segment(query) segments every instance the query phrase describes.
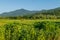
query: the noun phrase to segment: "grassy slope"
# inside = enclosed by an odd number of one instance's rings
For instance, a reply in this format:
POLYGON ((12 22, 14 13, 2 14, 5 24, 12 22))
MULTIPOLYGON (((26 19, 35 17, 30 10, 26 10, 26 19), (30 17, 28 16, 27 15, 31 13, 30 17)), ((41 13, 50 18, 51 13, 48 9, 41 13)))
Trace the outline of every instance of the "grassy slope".
POLYGON ((30 20, 26 19, 16 20, 9 19, 11 20, 7 19, 0 19, 0 25, 5 25, 3 24, 10 23, 17 22, 25 24, 33 24, 35 22, 47 21, 56 22, 60 22, 60 19, 57 19, 55 20, 56 19, 52 20, 48 19, 40 20, 39 19, 35 20, 30 20))

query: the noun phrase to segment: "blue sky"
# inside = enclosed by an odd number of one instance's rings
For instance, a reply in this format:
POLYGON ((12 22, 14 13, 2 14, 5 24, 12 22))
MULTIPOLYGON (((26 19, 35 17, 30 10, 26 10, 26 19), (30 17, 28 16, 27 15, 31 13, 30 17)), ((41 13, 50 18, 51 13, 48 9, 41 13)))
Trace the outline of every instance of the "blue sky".
POLYGON ((60 0, 0 0, 0 13, 5 12, 13 11, 14 10, 23 8, 29 10, 39 10, 46 9, 50 9, 58 7, 60 7, 60 0))

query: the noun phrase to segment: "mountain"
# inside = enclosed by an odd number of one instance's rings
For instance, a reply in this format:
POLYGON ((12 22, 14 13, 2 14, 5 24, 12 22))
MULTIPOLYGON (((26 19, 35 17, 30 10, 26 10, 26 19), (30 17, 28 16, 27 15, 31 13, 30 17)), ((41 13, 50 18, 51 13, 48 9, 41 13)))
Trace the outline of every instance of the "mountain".
POLYGON ((5 12, 1 14, 0 15, 0 16, 4 16, 2 17, 7 16, 20 16, 32 14, 38 12, 36 11, 31 11, 23 9, 18 9, 20 10, 17 10, 9 12, 5 12))
POLYGON ((41 15, 39 14, 46 15, 51 15, 60 16, 60 7, 57 8, 48 10, 42 10, 34 14, 35 15, 41 15))
POLYGON ((36 11, 32 11, 24 9, 19 9, 14 11, 8 12, 7 12, 0 14, 0 16, 4 17, 7 16, 23 16, 28 15, 29 17, 29 15, 33 16, 37 16, 35 15, 40 16, 40 14, 47 15, 53 15, 60 16, 60 7, 57 8, 51 9, 50 10, 46 10, 36 11))

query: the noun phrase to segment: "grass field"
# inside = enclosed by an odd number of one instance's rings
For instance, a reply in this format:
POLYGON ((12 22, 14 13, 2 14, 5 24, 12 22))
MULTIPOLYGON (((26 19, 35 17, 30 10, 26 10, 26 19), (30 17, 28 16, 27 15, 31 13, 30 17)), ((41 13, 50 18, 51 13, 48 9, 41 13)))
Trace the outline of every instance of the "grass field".
POLYGON ((18 20, 13 20, 9 19, 11 20, 5 19, 0 19, 0 40, 60 40, 60 19, 56 20, 50 20, 48 19, 42 20, 36 19, 38 20, 24 20, 26 19, 22 20, 24 19, 18 20))
POLYGON ((9 19, 11 20, 7 19, 0 19, 0 24, 2 24, 14 22, 18 22, 28 24, 35 22, 47 21, 56 22, 60 22, 60 19, 56 20, 58 19, 54 20, 56 19, 52 20, 47 19, 43 20, 38 20, 40 19, 34 20, 27 20, 23 19, 19 20, 15 20, 9 19))

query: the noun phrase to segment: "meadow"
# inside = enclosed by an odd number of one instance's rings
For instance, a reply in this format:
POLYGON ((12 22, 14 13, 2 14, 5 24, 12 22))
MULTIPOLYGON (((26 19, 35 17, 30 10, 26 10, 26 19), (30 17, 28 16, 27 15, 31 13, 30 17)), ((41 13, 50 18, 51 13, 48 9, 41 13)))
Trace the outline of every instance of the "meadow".
POLYGON ((0 40, 60 40, 60 19, 54 20, 47 19, 43 20, 39 20, 39 19, 36 20, 24 19, 19 20, 15 19, 17 20, 11 19, 13 20, 9 19, 0 19, 0 40))

